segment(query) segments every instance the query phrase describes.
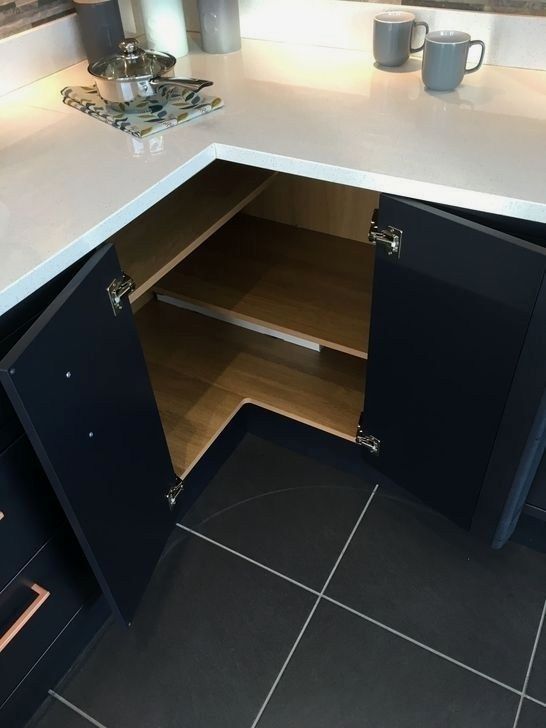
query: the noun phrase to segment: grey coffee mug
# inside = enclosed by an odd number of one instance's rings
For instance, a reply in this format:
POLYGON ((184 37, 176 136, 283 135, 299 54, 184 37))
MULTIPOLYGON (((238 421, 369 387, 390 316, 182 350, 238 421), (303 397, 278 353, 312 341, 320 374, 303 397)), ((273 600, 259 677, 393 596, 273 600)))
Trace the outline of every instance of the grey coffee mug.
POLYGON ((412 47, 412 38, 415 28, 424 26, 425 34, 430 30, 426 22, 417 22, 413 14, 405 11, 387 11, 374 17, 373 48, 374 58, 379 65, 390 67, 400 66, 408 60, 410 54, 422 50, 424 43, 417 47, 412 47))
POLYGON ((430 90, 439 91, 450 91, 455 89, 461 82, 466 74, 475 72, 480 68, 483 62, 485 50, 485 44, 480 40, 472 40, 466 32, 448 30, 450 31, 434 31, 427 34, 425 41, 422 68, 422 77, 424 85, 430 90), (466 67, 469 49, 474 45, 481 45, 481 53, 478 63, 470 69, 466 67))

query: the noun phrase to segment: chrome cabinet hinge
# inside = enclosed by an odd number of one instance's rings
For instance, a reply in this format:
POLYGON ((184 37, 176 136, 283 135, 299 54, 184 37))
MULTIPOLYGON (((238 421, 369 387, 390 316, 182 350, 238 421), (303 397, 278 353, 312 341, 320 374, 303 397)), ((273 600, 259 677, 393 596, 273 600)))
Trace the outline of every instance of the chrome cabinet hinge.
POLYGON ((113 280, 107 288, 107 292, 112 308, 114 315, 117 316, 122 307, 122 298, 135 290, 135 281, 123 272, 120 277, 113 280))
POLYGON ((360 425, 358 425, 357 432, 355 440, 356 444, 364 447, 369 450, 373 454, 377 455, 380 453, 381 441, 376 437, 372 435, 365 435, 360 425))
POLYGON ((169 507, 171 510, 175 507, 177 499, 180 494, 184 488, 184 482, 181 478, 177 477, 175 485, 170 488, 165 495, 168 502, 169 507))
POLYGON ((380 231, 377 224, 377 216, 378 210, 376 209, 373 214, 370 226, 368 238, 370 243, 383 247, 389 256, 395 255, 398 259, 400 256, 402 237, 402 231, 392 226, 388 226, 380 231))

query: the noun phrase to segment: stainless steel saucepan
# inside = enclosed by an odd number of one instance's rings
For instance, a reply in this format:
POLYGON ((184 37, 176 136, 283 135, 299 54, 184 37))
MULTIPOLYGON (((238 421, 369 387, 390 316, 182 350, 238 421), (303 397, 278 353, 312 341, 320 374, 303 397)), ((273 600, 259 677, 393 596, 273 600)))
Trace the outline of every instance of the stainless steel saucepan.
POLYGON ((175 78, 173 74, 177 58, 167 53, 143 50, 135 39, 126 39, 119 44, 120 53, 105 57, 94 62, 88 68, 89 73, 95 78, 98 93, 107 104, 129 111, 144 100, 156 97, 162 102, 178 89, 187 98, 189 106, 198 101, 197 93, 202 89, 212 85, 212 81, 193 78, 175 78))

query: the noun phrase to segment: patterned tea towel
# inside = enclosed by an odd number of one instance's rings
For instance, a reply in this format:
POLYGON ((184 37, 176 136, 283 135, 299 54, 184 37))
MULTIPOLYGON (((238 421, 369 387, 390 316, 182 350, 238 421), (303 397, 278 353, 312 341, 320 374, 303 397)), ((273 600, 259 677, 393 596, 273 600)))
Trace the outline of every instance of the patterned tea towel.
POLYGON ((76 86, 62 88, 63 103, 134 136, 141 138, 187 121, 222 107, 223 103, 222 98, 205 95, 198 95, 192 92, 173 95, 166 94, 158 101, 157 97, 151 100, 145 99, 138 103, 136 109, 129 112, 124 104, 118 104, 115 108, 107 105, 100 96, 95 85, 91 86, 76 86))

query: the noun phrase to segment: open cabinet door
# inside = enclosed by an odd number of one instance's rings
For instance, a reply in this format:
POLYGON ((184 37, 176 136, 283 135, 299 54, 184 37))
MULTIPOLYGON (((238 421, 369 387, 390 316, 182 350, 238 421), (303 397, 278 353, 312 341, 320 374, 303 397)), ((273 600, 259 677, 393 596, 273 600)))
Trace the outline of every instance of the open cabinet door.
POLYGON ((0 363, 0 378, 91 565, 98 581, 114 612, 125 622, 130 623, 173 525, 173 518, 166 495, 176 480, 138 336, 128 301, 115 313, 107 289, 121 275, 115 249, 108 244, 91 257, 0 363))
POLYGON ((376 231, 388 230, 384 238, 377 241, 371 326, 365 400, 359 435, 367 459, 380 471, 465 528, 470 528, 543 278, 545 266, 545 251, 537 246, 425 204, 382 195, 376 231), (396 248, 396 237, 401 238, 398 252, 396 248))

